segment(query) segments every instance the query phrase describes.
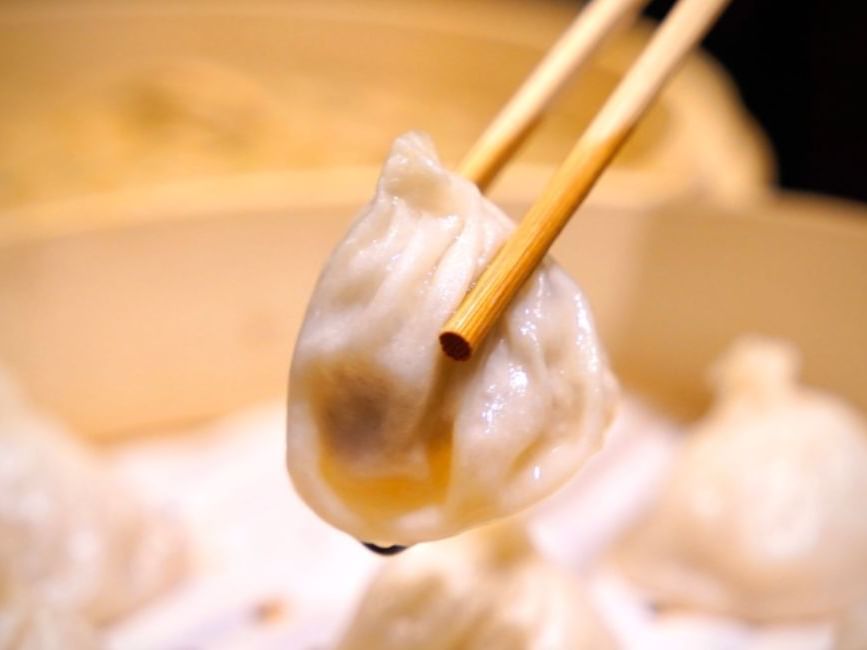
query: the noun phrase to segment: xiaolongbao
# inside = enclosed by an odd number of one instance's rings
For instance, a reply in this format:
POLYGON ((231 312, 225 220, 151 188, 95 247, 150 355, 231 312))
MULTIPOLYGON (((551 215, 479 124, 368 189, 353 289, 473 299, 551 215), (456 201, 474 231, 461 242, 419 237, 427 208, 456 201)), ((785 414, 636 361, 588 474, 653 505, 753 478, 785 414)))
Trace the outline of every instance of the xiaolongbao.
POLYGON ((329 259, 313 293, 295 351, 290 378, 287 457, 289 472, 299 493, 322 518, 363 541, 405 545, 446 536, 526 507, 556 489, 600 446, 611 414, 617 388, 594 330, 589 308, 577 285, 552 260, 546 260, 529 281, 472 360, 460 363, 445 359, 438 346, 437 333, 514 226, 473 184, 441 167, 430 142, 418 133, 398 138, 385 165, 375 196, 329 259))
POLYGON ((615 647, 613 640, 573 579, 537 554, 523 530, 510 522, 470 532, 450 540, 412 549, 402 556, 390 560, 374 579, 337 650, 402 650, 409 647, 418 650, 466 650, 495 648, 499 650, 529 650, 587 648, 602 650, 615 647))
POLYGON ((42 601, 34 602, 25 598, 7 599, 3 598, 0 603, 0 650, 97 650, 104 646, 99 641, 97 632, 81 615, 62 611, 42 601))
POLYGON ((691 435, 655 510, 624 543, 618 555, 620 566, 661 604, 669 604, 734 615, 745 619, 771 621, 832 614, 867 594, 867 511, 863 505, 867 490, 867 429, 861 416, 845 403, 829 394, 799 385, 796 380, 797 358, 795 350, 782 342, 747 337, 737 342, 716 366, 717 403, 691 435))
POLYGON ((18 608, 19 613, 28 611, 25 603, 32 603, 37 612, 57 612, 57 616, 38 616, 31 621, 37 630, 55 620, 79 620, 98 625, 111 621, 143 604, 181 577, 186 565, 185 549, 178 526, 141 503, 109 477, 95 455, 51 421, 31 411, 15 393, 14 388, 0 372, 0 610, 18 608))
POLYGON ((842 613, 834 625, 835 650, 864 650, 867 646, 867 599, 854 605, 842 613))

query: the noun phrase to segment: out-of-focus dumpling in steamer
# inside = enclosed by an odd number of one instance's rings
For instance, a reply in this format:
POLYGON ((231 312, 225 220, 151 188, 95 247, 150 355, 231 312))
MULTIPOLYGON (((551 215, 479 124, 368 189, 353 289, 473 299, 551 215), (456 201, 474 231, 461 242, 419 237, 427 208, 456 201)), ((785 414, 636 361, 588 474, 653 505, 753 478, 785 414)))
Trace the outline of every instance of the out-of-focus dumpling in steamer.
POLYGON ((96 630, 80 614, 56 608, 44 601, 36 602, 26 599, 12 599, 2 598, 0 609, 0 650, 95 650, 105 647, 100 642, 96 630))
POLYGON ((0 370, 0 610, 8 615, 2 621, 8 634, 20 626, 27 638, 47 638, 55 626, 104 624, 132 611, 176 582, 186 570, 186 551, 178 524, 145 505, 111 478, 97 456, 53 422, 29 409, 6 376, 0 370))
POLYGON ((713 369, 718 395, 716 405, 691 435, 656 508, 618 550, 617 557, 622 569, 647 589, 659 603, 720 612, 760 622, 834 614, 867 594, 867 432, 864 419, 844 402, 828 394, 796 383, 797 351, 783 342, 750 337, 739 340, 713 369))
POLYGON ((468 533, 440 543, 418 547, 401 556, 388 561, 366 592, 337 650, 404 650, 480 650, 492 648, 499 650, 591 649, 604 650, 617 646, 572 577, 537 554, 523 530, 513 523, 506 522, 468 533))
POLYGON ((835 622, 834 631, 835 650, 864 650, 867 646, 867 598, 846 610, 835 622))
POLYGON ((611 419, 617 388, 596 335, 587 302, 575 282, 550 259, 535 272, 471 362, 445 360, 437 344, 438 332, 512 229, 514 224, 471 183, 442 167, 427 137, 410 133, 396 140, 373 198, 331 256, 315 288, 296 347, 290 378, 287 463, 297 491, 322 518, 359 539, 385 544, 409 544, 452 535, 464 529, 521 510, 558 488, 601 445, 605 428, 611 419))

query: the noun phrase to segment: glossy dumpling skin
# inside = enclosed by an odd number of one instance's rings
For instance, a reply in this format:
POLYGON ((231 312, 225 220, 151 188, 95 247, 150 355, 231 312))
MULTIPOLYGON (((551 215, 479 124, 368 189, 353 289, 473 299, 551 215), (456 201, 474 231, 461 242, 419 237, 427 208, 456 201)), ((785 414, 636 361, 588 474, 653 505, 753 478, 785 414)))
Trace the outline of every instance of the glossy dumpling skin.
POLYGON ((398 138, 385 165, 375 194, 331 256, 315 288, 296 347, 290 378, 287 447, 288 469, 297 491, 322 518, 359 539, 386 544, 409 544, 449 536, 467 528, 521 510, 552 492, 572 475, 600 445, 612 414, 617 388, 596 335, 588 304, 575 282, 550 259, 536 271, 471 362, 454 362, 443 357, 436 336, 514 225, 469 182, 441 167, 430 141, 419 133, 398 138))
POLYGON ((389 559, 363 596, 359 607, 337 650, 403 650, 409 648, 416 650, 533 650, 590 648, 600 650, 617 647, 573 578, 538 555, 523 530, 514 524, 504 523, 470 532, 446 541, 414 548, 395 558, 389 559))
POLYGON ((862 416, 837 397, 797 384, 797 352, 783 342, 747 337, 738 341, 716 366, 717 401, 707 417, 695 427, 656 508, 620 548, 617 556, 623 570, 648 590, 657 602, 723 613, 762 622, 830 615, 867 594, 867 427, 862 416))

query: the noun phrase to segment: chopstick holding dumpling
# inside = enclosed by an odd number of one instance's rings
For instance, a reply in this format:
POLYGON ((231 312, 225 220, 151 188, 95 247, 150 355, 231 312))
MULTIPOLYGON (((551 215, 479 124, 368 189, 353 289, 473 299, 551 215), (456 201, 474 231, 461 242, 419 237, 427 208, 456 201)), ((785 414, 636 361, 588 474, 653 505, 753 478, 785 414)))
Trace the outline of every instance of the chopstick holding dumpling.
POLYGON ((530 506, 562 485, 601 444, 612 415, 617 388, 597 336, 587 302, 575 282, 551 260, 543 261, 475 357, 464 364, 443 358, 437 343, 437 333, 515 225, 471 183, 441 166, 428 138, 416 133, 398 138, 387 161, 375 195, 327 263, 311 299, 293 359, 289 395, 287 464, 297 491, 322 518, 359 539, 379 545, 404 545, 445 537, 530 506))

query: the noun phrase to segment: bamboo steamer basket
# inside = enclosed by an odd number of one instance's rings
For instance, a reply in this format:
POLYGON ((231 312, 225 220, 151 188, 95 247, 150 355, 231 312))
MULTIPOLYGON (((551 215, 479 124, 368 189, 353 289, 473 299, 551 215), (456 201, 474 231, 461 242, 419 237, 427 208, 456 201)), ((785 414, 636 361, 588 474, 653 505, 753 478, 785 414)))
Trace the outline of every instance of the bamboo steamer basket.
MULTIPOLYGON (((237 166, 204 164, 193 175, 178 167, 156 165, 151 175, 137 173, 135 150, 113 149, 95 162, 81 152, 82 175, 67 184, 37 180, 0 208, 0 356, 40 405, 92 437, 107 439, 128 433, 177 426, 284 393, 292 345, 318 269, 360 205, 368 199, 391 138, 410 127, 432 132, 445 159, 454 162, 565 25, 575 9, 555 3, 242 3, 204 2, 172 5, 131 1, 124 3, 10 3, 0 11, 0 75, 5 123, 51 128, 54 114, 45 97, 86 122, 115 109, 113 90, 127 72, 202 65, 243 77, 247 86, 267 91, 271 104, 305 139, 237 166)), ((857 223, 839 217, 828 227, 818 215, 847 208, 808 207, 767 197, 771 165, 763 140, 741 110, 728 83, 711 63, 699 56, 690 58, 555 249, 558 256, 587 288, 622 376, 663 399, 677 395, 685 409, 697 399, 695 372, 727 336, 744 327, 777 325, 769 293, 792 296, 791 276, 804 257, 781 257, 777 239, 790 236, 810 249, 823 241, 829 257, 803 288, 809 298, 820 282, 825 302, 802 303, 833 322, 854 323, 852 269, 863 271, 864 231, 857 223), (765 279, 759 257, 745 258, 739 243, 761 237, 781 285, 751 282, 749 299, 724 282, 743 273, 765 279), (663 285, 650 283, 667 264, 715 259, 728 241, 726 265, 663 285), (694 315, 700 276, 732 303, 694 315), (654 235, 666 225, 683 222, 667 245, 654 235), (693 335, 670 340, 669 315, 693 335), (720 228, 721 240, 702 237, 711 228, 720 228), (801 219, 781 218, 792 211, 805 213, 801 219)), ((644 26, 619 37, 565 96, 494 191, 494 198, 519 216, 648 35, 644 26)), ((864 403, 853 376, 836 368, 848 345, 865 344, 859 327, 833 335, 837 356, 825 350, 813 361, 817 341, 792 323, 778 331, 803 343, 820 380, 864 403)), ((49 162, 87 144, 90 131, 84 129, 70 140, 44 146, 49 162)))
MULTIPOLYGON (((347 224, 353 204, 305 211, 263 211, 168 220, 17 245, 3 251, 0 261, 0 335, 4 356, 34 396, 85 431, 101 434, 176 423, 223 412, 284 391, 292 344, 318 269, 347 224)), ((555 247, 555 256, 578 278, 589 294, 602 334, 621 378, 680 413, 693 413, 703 404, 702 370, 732 337, 746 330, 786 337, 799 344, 806 360, 806 379, 835 391, 867 409, 867 327, 867 215, 863 208, 816 199, 788 196, 736 211, 697 204, 646 212, 590 213, 574 220, 555 247)))
MULTIPOLYGON (((0 13, 0 136, 6 144, 0 154, 0 209, 122 191, 219 177, 222 194, 249 194, 248 186, 236 182, 258 172, 320 172, 349 168, 367 188, 393 137, 416 127, 432 133, 446 161, 456 161, 572 18, 576 9, 559 3, 419 2, 240 3, 207 1, 169 4, 128 0, 123 3, 10 3, 0 13)), ((753 195, 766 185, 771 168, 764 141, 740 108, 731 87, 713 64, 700 56, 692 57, 636 133, 597 193, 601 200, 636 206, 698 192, 735 201, 753 195)), ((541 185, 551 163, 561 159, 648 38, 649 25, 642 25, 615 39, 567 91, 517 161, 537 172, 532 180, 520 166, 511 181, 541 185)), ((32 233, 37 214, 25 210, 25 223, 6 217, 0 227, 32 233)), ((46 217, 54 228, 74 227, 75 218, 62 210, 46 217)), ((304 186, 306 182, 291 175, 274 180, 275 187, 304 186)))

